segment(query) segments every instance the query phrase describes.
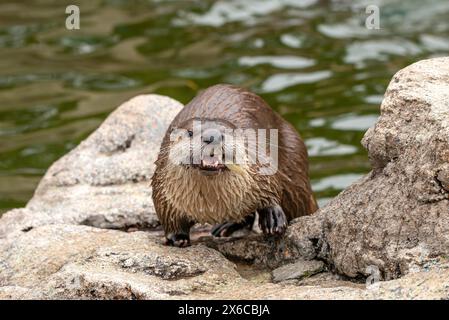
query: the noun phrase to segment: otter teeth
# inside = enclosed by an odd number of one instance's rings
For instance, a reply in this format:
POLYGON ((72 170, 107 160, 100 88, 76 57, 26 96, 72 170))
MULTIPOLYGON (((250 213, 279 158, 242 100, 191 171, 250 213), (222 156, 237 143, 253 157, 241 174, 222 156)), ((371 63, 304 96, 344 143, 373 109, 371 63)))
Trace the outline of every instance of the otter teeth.
POLYGON ((210 163, 205 163, 203 162, 202 164, 204 167, 213 168, 218 166, 218 162, 210 163))
POLYGON ((203 159, 201 162, 202 167, 203 166, 209 168, 217 168, 219 164, 219 162, 220 161, 216 160, 212 162, 205 162, 203 159))

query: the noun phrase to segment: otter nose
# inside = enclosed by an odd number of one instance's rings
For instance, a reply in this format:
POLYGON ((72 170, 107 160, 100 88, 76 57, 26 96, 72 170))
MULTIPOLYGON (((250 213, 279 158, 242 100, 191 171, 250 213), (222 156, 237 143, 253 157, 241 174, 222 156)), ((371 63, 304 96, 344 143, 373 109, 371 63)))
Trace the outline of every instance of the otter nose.
POLYGON ((219 143, 220 141, 221 134, 219 130, 213 129, 208 129, 204 131, 202 135, 202 139, 203 143, 208 144, 214 143, 219 143))
POLYGON ((203 137, 203 142, 207 144, 209 144, 213 142, 214 140, 214 136, 211 136, 207 137, 203 137))

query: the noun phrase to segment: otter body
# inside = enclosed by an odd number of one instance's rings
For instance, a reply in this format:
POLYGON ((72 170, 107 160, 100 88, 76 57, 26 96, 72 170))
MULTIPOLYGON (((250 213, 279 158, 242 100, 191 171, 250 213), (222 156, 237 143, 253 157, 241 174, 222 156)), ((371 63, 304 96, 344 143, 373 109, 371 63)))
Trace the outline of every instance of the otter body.
POLYGON ((152 180, 154 205, 169 245, 184 246, 189 244, 189 230, 194 223, 209 223, 218 224, 211 232, 216 236, 227 236, 238 229, 252 226, 256 211, 259 216, 259 224, 263 232, 270 235, 283 234, 289 221, 297 217, 310 214, 317 210, 317 205, 313 196, 308 175, 308 164, 306 147, 294 128, 270 108, 262 98, 244 89, 228 85, 216 85, 205 90, 184 107, 171 123, 163 140, 152 180), (267 143, 263 144, 270 156, 252 158, 245 151, 251 143, 263 141, 259 129, 264 130, 267 143), (256 137, 242 139, 242 132, 256 132, 256 137), (245 161, 235 161, 237 152, 241 152, 245 161), (271 169, 267 171, 260 170, 266 167, 269 159, 275 160, 268 165, 271 169), (271 142, 268 138, 273 131, 278 135, 271 142), (172 138, 174 130, 179 130, 177 139, 172 138), (198 148, 192 147, 192 142, 198 142, 198 148), (272 150, 277 151, 277 156, 272 158, 272 150), (200 124, 200 133, 196 135, 198 124, 200 124), (192 149, 198 150, 198 154, 192 153, 192 149), (182 137, 182 129, 187 133, 182 137))

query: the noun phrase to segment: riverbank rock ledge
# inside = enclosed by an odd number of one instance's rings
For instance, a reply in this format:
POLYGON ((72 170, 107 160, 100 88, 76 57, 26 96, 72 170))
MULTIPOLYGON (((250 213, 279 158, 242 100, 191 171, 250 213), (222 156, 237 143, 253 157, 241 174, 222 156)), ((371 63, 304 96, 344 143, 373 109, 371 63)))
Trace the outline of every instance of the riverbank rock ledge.
POLYGON ((170 98, 157 95, 140 95, 126 102, 111 114, 97 130, 78 146, 51 166, 39 184, 34 195, 25 208, 5 214, 0 225, 0 237, 5 237, 8 233, 30 229, 41 225, 57 223, 88 225, 101 228, 122 229, 133 227, 150 227, 158 224, 151 198, 150 180, 154 169, 154 164, 163 136, 171 121, 181 108, 182 104, 170 98))
POLYGON ((297 220, 288 231, 293 243, 304 243, 304 238, 312 239, 318 258, 327 261, 333 270, 350 277, 367 276, 372 268, 377 268, 382 279, 393 279, 404 275, 414 269, 419 269, 440 258, 449 256, 449 58, 437 58, 416 63, 398 72, 390 82, 381 106, 381 114, 376 124, 366 132, 361 144, 367 149, 373 170, 360 180, 347 188, 314 216, 297 220))
POLYGON ((26 207, 9 211, 0 218, 0 299, 298 299, 449 299, 449 58, 436 58, 418 62, 398 72, 393 78, 386 92, 378 122, 366 132, 362 144, 367 150, 372 166, 372 171, 342 192, 314 215, 298 218, 291 223, 284 238, 280 240, 266 239, 257 234, 219 239, 204 236, 204 225, 196 230, 192 247, 175 248, 162 245, 162 236, 151 200, 150 181, 162 138, 170 122, 183 106, 172 98, 156 95, 144 95, 133 98, 116 109, 97 130, 78 146, 51 166, 26 207))

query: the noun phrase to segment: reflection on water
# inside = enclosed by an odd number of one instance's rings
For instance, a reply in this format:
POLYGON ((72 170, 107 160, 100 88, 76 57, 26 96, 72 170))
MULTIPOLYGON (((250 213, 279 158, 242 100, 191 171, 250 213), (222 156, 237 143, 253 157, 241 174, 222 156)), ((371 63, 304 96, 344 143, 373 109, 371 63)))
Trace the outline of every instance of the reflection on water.
POLYGON ((307 8, 319 1, 316 0, 273 0, 269 1, 251 0, 247 0, 243 1, 239 0, 220 0, 212 3, 212 5, 204 12, 198 13, 186 12, 183 14, 181 19, 177 20, 180 24, 187 25, 192 24, 219 27, 232 22, 240 22, 247 25, 254 25, 259 23, 259 18, 263 16, 267 16, 282 10, 287 7, 292 8, 307 8))
POLYGON ((0 6, 0 211, 24 205, 31 195, 40 178, 51 163, 70 150, 96 128, 117 105, 136 94, 153 92, 167 95, 186 103, 200 90, 213 84, 224 82, 245 86, 261 95, 267 102, 300 131, 309 149, 312 183, 321 205, 369 170, 366 152, 359 144, 363 134, 375 122, 385 89, 392 75, 401 68, 420 59, 449 54, 449 2, 445 0, 356 0, 248 0, 169 1, 153 0, 77 0, 81 10, 81 31, 65 30, 65 7, 73 1, 49 0, 30 0, 14 1, 2 0, 0 6), (364 27, 364 7, 369 4, 380 5, 381 30, 369 30, 364 27))
POLYGON ((245 66, 255 66, 261 64, 269 64, 275 67, 283 69, 293 69, 304 68, 312 66, 315 64, 314 60, 310 59, 303 58, 298 56, 244 56, 238 59, 240 65, 245 66))
POLYGON ((308 149, 308 153, 309 157, 324 156, 337 156, 356 153, 358 150, 356 146, 342 144, 336 141, 329 140, 325 138, 320 137, 316 138, 311 138, 306 140, 306 145, 308 149))
POLYGON ((337 130, 346 130, 344 131, 351 130, 362 131, 364 132, 375 123, 377 119, 377 115, 358 115, 353 113, 349 113, 345 115, 337 118, 332 122, 331 127, 337 130))
POLYGON ((271 92, 278 92, 289 87, 294 86, 300 84, 313 83, 317 83, 318 81, 323 80, 330 77, 332 73, 329 71, 316 71, 318 72, 300 73, 287 73, 275 74, 269 77, 262 83, 261 88, 262 92, 266 93, 271 92))

